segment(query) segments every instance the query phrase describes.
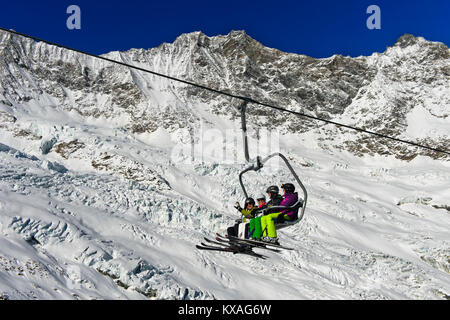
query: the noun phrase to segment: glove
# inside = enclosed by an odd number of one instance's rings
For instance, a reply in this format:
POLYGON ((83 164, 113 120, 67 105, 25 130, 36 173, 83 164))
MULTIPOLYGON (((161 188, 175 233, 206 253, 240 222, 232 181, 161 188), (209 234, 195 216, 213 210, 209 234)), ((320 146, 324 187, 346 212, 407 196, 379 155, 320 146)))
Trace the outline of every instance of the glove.
POLYGON ((239 203, 240 202, 236 202, 234 207, 239 211, 243 210, 242 209, 239 203))

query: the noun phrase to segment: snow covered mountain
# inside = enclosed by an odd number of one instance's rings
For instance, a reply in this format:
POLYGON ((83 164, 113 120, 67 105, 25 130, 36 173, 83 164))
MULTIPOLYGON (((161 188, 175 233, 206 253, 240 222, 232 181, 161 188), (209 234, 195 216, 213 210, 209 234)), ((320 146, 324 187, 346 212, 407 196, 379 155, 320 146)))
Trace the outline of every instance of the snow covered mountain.
MULTIPOLYGON (((9 299, 269 299, 448 299, 450 295, 450 182, 450 163, 444 155, 399 144, 252 105, 248 107, 251 157, 269 152, 267 146, 258 144, 269 132, 279 150, 288 156, 310 192, 306 216, 301 222, 280 232, 280 241, 296 250, 269 254, 271 258, 263 261, 229 253, 202 252, 194 248, 204 237, 222 231, 238 217, 232 203, 243 200, 237 177, 244 164, 240 135, 239 101, 67 50, 0 32, 0 298, 9 299)), ((336 55, 322 60, 268 48, 239 30, 224 36, 208 37, 200 32, 180 35, 174 43, 152 48, 107 53, 109 58, 287 108, 448 150, 450 143, 450 49, 443 44, 406 34, 384 52, 355 58, 336 55)), ((252 196, 263 192, 267 186, 293 180, 283 167, 267 167, 247 181, 252 196)))

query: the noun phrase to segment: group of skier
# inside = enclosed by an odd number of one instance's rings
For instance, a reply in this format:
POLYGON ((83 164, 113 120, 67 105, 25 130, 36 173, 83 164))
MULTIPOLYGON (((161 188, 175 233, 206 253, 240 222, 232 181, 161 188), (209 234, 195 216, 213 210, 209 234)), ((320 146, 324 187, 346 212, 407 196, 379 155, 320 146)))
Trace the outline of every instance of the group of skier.
POLYGON ((278 212, 263 215, 264 209, 275 206, 291 206, 298 201, 298 195, 295 191, 295 186, 291 183, 285 183, 280 186, 283 191, 283 195, 279 195, 279 188, 275 185, 269 186, 266 190, 269 199, 266 203, 266 198, 263 194, 257 198, 258 206, 253 198, 246 198, 243 209, 237 201, 235 207, 244 216, 237 220, 235 225, 227 229, 228 236, 259 240, 275 244, 279 244, 275 224, 287 221, 294 221, 297 217, 297 211, 282 210, 278 212))

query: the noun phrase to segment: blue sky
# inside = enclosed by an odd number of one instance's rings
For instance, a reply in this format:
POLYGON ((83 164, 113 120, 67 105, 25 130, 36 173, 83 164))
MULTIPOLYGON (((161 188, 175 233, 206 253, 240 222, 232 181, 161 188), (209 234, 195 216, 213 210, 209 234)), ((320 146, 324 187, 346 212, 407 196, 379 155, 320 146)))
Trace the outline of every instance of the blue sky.
POLYGON ((85 0, 31 1, 3 1, 0 12, 0 26, 93 53, 98 54, 116 50, 126 50, 130 48, 153 48, 164 42, 172 42, 182 33, 201 31, 209 36, 228 33, 232 30, 245 30, 249 35, 267 46, 286 51, 317 57, 326 57, 336 54, 355 56, 368 55, 374 52, 383 52, 387 46, 393 45, 398 37, 406 33, 424 37, 429 40, 442 42, 450 46, 450 0, 381 0, 289 1, 285 0, 269 1, 232 0, 222 1, 191 0, 139 1, 135 0, 83 1, 85 0), (66 12, 67 7, 74 4, 81 8, 81 30, 68 30, 65 22, 69 16, 66 12), (365 12, 369 5, 378 5, 381 10, 381 30, 369 30, 366 26, 366 21, 370 15, 365 12))

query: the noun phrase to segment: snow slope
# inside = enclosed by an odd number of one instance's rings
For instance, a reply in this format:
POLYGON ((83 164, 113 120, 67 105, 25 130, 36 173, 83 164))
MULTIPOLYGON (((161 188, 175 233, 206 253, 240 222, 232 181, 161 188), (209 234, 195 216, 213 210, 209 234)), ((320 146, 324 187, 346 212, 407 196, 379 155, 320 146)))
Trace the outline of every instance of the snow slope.
MULTIPOLYGON (((242 200, 237 184, 238 165, 230 166, 213 163, 196 164, 187 168, 166 166, 165 175, 172 189, 161 193, 139 183, 112 175, 71 169, 68 162, 66 173, 44 156, 36 157, 1 144, 0 212, 1 240, 1 293, 10 299, 89 298, 146 298, 138 290, 161 299, 269 299, 435 299, 448 298, 450 283, 448 254, 450 218, 448 209, 439 207, 448 204, 450 170, 448 164, 422 157, 409 163, 391 159, 360 159, 344 154, 328 154, 297 145, 297 138, 291 137, 281 149, 296 157, 293 164, 304 180, 309 193, 308 210, 302 222, 279 233, 283 244, 295 247, 294 251, 267 253, 271 258, 265 261, 226 253, 202 252, 193 247, 205 236, 226 228, 236 216, 230 205, 236 199, 242 200)), ((285 170, 271 172, 263 171, 266 175, 251 180, 252 195, 268 183, 280 183, 290 179, 285 170)), ((140 148, 142 158, 151 158, 156 149, 137 140, 131 143, 122 137, 129 150, 140 148)))
MULTIPOLYGON (((198 251, 195 247, 204 237, 222 231, 238 217, 232 203, 243 200, 237 177, 244 166, 239 118, 213 111, 208 103, 196 98, 189 99, 178 86, 126 70, 122 75, 116 70, 107 76, 137 84, 138 92, 128 86, 122 98, 96 92, 94 87, 74 88, 72 83, 57 82, 63 98, 56 91, 39 93, 39 86, 51 86, 52 82, 38 81, 31 76, 31 68, 20 67, 20 73, 26 81, 13 72, 15 83, 3 73, 3 101, 0 106, 0 298, 7 299, 449 299, 450 293, 450 161, 418 155, 408 162, 393 155, 357 154, 339 148, 339 142, 350 138, 348 132, 329 143, 323 140, 329 127, 293 133, 273 131, 275 145, 260 144, 261 153, 279 150, 289 158, 307 188, 309 195, 306 213, 302 222, 279 232, 280 242, 296 250, 276 253, 254 249, 269 256, 267 260, 228 253, 198 251), (138 125, 153 118, 144 115, 159 113, 167 115, 154 130, 134 130, 130 123, 138 125), (127 101, 128 93, 136 93, 137 108, 132 112, 122 105, 127 101), (11 87, 20 95, 35 94, 32 99, 14 100, 11 87), (181 108, 184 118, 169 118, 170 110, 181 108), (95 107, 102 112, 94 115, 95 107)), ((447 109, 435 110, 439 117, 425 116, 427 125, 420 127, 416 123, 434 103, 424 102, 425 108, 418 106, 408 116, 408 130, 418 137, 448 138, 448 118, 443 116, 447 109)), ((249 173, 246 183, 252 196, 262 193, 268 185, 293 181, 287 170, 276 164, 262 169, 260 174, 249 173)), ((250 154, 256 157, 256 129, 263 141, 267 131, 250 120, 250 154)), ((53 49, 43 46, 29 58, 25 44, 20 59, 32 59, 53 49)), ((82 68, 84 63, 94 70, 99 70, 100 62, 75 57, 82 68)), ((356 101, 342 114, 342 119, 349 119, 349 109, 358 107, 356 101)), ((179 71, 181 60, 173 59, 169 64, 179 71)), ((69 61, 73 56, 58 51, 62 61, 69 61)), ((447 94, 440 92, 435 95, 443 102, 447 94)), ((117 58, 127 58, 120 53, 109 53, 117 58)), ((220 105, 223 101, 216 98, 211 104, 220 105)), ((47 62, 54 62, 50 53, 47 62)))

